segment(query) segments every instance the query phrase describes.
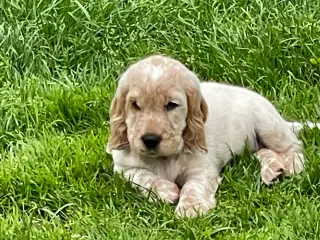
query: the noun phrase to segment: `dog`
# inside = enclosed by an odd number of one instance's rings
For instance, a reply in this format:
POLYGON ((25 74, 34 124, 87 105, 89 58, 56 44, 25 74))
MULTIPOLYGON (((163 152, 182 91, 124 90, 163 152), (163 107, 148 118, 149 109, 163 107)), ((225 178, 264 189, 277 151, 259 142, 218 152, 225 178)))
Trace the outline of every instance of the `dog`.
MULTIPOLYGON (((150 191, 156 194, 156 198, 171 204, 176 204, 175 214, 180 217, 195 217, 206 213, 216 206, 215 194, 221 181, 221 169, 232 160, 235 155, 240 155, 247 148, 260 163, 262 181, 267 184, 271 184, 281 175, 299 174, 304 168, 304 157, 301 143, 296 136, 303 127, 302 123, 285 121, 271 103, 264 97, 257 93, 245 88, 214 82, 201 82, 195 73, 187 68, 182 62, 165 55, 151 55, 134 63, 121 75, 116 92, 110 107, 110 133, 107 145, 107 152, 113 155, 114 172, 120 174, 134 185, 138 187, 144 196, 150 196, 150 191)), ((319 127, 319 124, 308 123, 309 128, 319 127)))

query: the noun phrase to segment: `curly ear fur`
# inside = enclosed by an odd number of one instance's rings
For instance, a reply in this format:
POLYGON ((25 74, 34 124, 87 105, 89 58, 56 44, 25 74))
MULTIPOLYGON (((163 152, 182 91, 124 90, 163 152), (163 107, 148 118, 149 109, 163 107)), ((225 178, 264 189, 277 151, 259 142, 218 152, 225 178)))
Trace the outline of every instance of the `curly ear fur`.
POLYGON ((201 150, 207 152, 207 146, 205 130, 205 123, 207 119, 208 115, 208 106, 199 89, 192 87, 194 86, 186 85, 185 91, 186 93, 188 105, 188 112, 186 122, 186 127, 183 133, 184 144, 184 148, 191 151, 196 149, 201 150))
POLYGON ((122 87, 121 91, 116 93, 116 94, 112 101, 110 111, 109 113, 110 117, 110 126, 111 130, 108 142, 107 150, 110 154, 112 150, 120 150, 129 149, 129 142, 127 136, 127 127, 125 121, 125 108, 126 96, 128 92, 128 88, 122 87))

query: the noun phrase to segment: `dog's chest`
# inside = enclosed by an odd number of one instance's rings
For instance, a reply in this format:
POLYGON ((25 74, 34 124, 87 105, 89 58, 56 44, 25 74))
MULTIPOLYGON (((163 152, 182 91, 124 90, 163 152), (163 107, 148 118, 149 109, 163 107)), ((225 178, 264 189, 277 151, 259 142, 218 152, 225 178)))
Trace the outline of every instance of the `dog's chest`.
POLYGON ((159 175, 161 177, 170 181, 174 182, 181 171, 180 161, 179 161, 175 159, 167 159, 163 160, 158 160, 155 162, 154 162, 152 167, 153 171, 159 175))

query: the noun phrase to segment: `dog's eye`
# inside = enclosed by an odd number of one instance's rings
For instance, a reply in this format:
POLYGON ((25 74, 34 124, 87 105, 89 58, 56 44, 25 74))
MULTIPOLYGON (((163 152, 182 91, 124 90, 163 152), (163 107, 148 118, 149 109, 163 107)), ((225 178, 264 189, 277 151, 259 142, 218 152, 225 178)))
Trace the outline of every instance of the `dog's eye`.
POLYGON ((178 107, 179 105, 178 104, 173 102, 169 102, 166 106, 166 110, 169 111, 170 111, 178 107))
POLYGON ((132 107, 137 110, 140 110, 140 108, 137 103, 138 102, 134 101, 132 103, 132 107))

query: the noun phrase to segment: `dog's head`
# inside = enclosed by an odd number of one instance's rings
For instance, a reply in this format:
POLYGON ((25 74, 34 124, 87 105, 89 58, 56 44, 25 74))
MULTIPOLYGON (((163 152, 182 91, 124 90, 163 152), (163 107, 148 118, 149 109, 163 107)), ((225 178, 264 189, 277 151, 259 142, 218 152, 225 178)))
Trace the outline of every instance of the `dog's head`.
POLYGON ((208 107, 200 91, 200 82, 195 74, 178 61, 168 57, 156 55, 139 61, 129 67, 125 73, 121 76, 116 93, 112 102, 110 112, 110 119, 111 131, 108 144, 108 151, 117 150, 129 149, 137 154, 152 157, 166 157, 178 154, 182 151, 207 151, 207 148, 204 125, 207 119, 208 107))

